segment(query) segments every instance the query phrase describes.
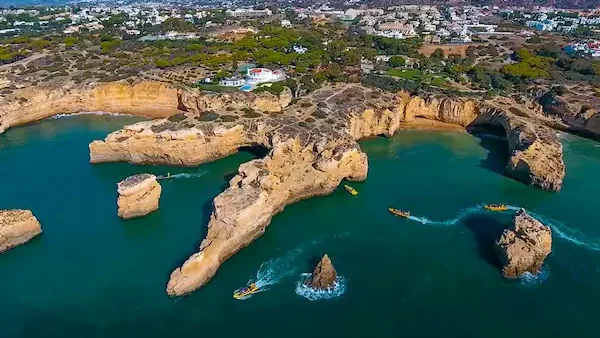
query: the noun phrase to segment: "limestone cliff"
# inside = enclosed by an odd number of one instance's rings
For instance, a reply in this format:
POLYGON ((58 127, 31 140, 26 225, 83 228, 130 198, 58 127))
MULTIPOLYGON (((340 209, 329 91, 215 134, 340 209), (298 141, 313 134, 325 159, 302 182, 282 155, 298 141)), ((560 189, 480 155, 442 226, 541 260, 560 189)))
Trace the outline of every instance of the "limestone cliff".
POLYGON ((81 112, 115 112, 155 118, 167 117, 182 111, 206 111, 212 109, 217 110, 234 107, 241 109, 258 109, 263 111, 276 112, 282 111, 291 101, 291 92, 287 89, 277 97, 268 93, 255 94, 242 92, 220 96, 210 95, 191 89, 159 82, 146 81, 132 84, 126 82, 98 83, 80 87, 65 86, 56 88, 48 88, 40 87, 19 89, 9 96, 1 98, 0 113, 0 134, 12 126, 17 126, 46 118, 58 114, 65 114, 81 112))
POLYGON ((0 210, 0 253, 27 242, 38 235, 42 232, 41 225, 31 211, 27 210, 0 210))
POLYGON ((161 187, 157 180, 156 176, 151 174, 138 174, 129 177, 117 184, 117 191, 119 196, 117 201, 118 209, 118 216, 125 219, 144 216, 158 209, 161 191, 161 187))
POLYGON ((551 229, 529 215, 524 209, 520 209, 515 215, 513 221, 513 225, 510 229, 506 229, 496 244, 498 256, 503 267, 502 274, 507 278, 519 278, 524 272, 529 272, 534 274, 538 273, 545 259, 551 253, 552 242, 551 229))
POLYGON ((355 85, 347 85, 317 91, 279 113, 269 113, 248 108, 230 96, 220 96, 208 101, 195 99, 183 94, 180 109, 188 111, 166 119, 137 123, 110 134, 104 141, 95 141, 90 144, 90 162, 127 161, 133 163, 155 163, 177 165, 197 165, 226 156, 245 146, 261 146, 270 150, 265 157, 242 164, 226 190, 215 198, 206 236, 197 252, 171 274, 166 291, 171 295, 183 295, 200 287, 213 277, 222 262, 250 243, 264 232, 272 217, 287 205, 301 199, 331 193, 343 179, 360 180, 366 178, 368 167, 366 155, 360 150, 357 140, 374 135, 392 135, 402 124, 416 116, 468 126, 473 123, 499 124, 506 129, 510 140, 511 162, 515 159, 515 168, 506 171, 515 177, 544 189, 559 189, 564 171, 562 160, 562 149, 555 135, 538 132, 537 126, 509 113, 486 107, 475 101, 462 99, 409 97, 405 94, 395 95, 355 85))

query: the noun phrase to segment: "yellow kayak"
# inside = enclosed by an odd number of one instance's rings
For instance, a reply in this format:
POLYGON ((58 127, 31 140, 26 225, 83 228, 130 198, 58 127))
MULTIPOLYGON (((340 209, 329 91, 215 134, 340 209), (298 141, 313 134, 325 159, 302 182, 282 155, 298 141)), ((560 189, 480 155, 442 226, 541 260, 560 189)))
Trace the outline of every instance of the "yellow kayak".
POLYGON ((256 285, 255 283, 251 283, 249 286, 239 289, 234 292, 233 297, 236 299, 241 299, 252 294, 257 292, 259 289, 256 285))
POLYGON ((392 208, 387 209, 393 214, 400 217, 404 217, 406 218, 410 217, 410 212, 408 211, 403 211, 398 209, 392 208))
POLYGON ((352 187, 348 185, 344 185, 345 190, 349 192, 352 196, 358 195, 358 191, 352 187))
POLYGON ((504 211, 508 210, 508 207, 504 204, 488 204, 483 207, 491 211, 504 211))

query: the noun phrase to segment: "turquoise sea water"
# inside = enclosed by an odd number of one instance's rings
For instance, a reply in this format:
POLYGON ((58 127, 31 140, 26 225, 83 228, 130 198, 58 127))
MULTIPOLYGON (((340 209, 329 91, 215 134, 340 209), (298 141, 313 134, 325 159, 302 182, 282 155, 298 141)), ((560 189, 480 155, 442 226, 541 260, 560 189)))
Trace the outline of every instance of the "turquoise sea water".
POLYGON ((50 120, 14 129, 0 136, 0 208, 30 208, 42 223, 44 233, 29 243, 0 255, 0 323, 3 338, 24 337, 191 337, 209 336, 230 337, 481 337, 598 337, 597 310, 600 306, 600 229, 596 220, 597 205, 594 194, 599 190, 600 150, 594 142, 571 136, 563 136, 567 176, 559 194, 540 191, 499 175, 505 160, 505 142, 492 137, 478 138, 462 132, 401 131, 392 139, 376 138, 360 143, 369 156, 369 178, 364 182, 351 184, 361 192, 354 198, 340 189, 331 195, 298 202, 276 216, 264 236, 225 263, 211 283, 190 296, 172 299, 164 293, 170 272, 195 251, 204 233, 212 198, 224 188, 239 164, 254 157, 243 152, 217 162, 190 169, 120 164, 89 165, 88 143, 137 119, 128 117, 79 116, 50 120), (511 214, 483 212, 481 203, 505 203, 526 208, 553 226, 554 246, 540 276, 514 281, 503 280, 490 249, 493 240, 510 221, 511 214), (139 220, 123 221, 116 216, 116 183, 130 174, 144 172, 163 174, 187 173, 162 182, 163 192, 159 211, 139 220), (341 277, 339 297, 310 301, 297 285, 324 252, 330 255, 341 277), (255 280, 267 290, 242 301, 232 299, 233 290, 255 280), (391 206, 412 211, 412 220, 396 218, 385 210, 391 206))

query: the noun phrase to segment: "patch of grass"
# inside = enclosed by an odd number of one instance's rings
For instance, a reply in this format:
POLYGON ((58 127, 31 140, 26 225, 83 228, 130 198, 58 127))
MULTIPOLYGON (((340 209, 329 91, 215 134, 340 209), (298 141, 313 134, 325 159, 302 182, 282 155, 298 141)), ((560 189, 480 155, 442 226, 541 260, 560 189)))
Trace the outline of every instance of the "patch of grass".
POLYGON ((439 87, 443 87, 447 86, 447 81, 445 78, 441 77, 432 77, 430 83, 431 85, 439 87))
POLYGON ((394 68, 396 69, 392 69, 388 70, 388 74, 392 76, 398 77, 409 80, 416 81, 420 79, 423 75, 421 71, 417 69, 402 69, 394 68))
POLYGON ((196 87, 200 89, 205 91, 218 92, 233 92, 238 91, 238 89, 234 87, 227 87, 218 85, 208 84, 197 84, 196 87))

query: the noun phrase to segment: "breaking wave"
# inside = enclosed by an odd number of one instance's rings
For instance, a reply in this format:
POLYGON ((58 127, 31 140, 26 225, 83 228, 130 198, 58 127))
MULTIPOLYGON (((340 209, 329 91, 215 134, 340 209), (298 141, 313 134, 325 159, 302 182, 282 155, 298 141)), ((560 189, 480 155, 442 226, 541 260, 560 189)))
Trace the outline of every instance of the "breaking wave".
POLYGON ((49 119, 58 119, 68 117, 80 116, 85 115, 95 115, 102 116, 100 115, 109 116, 131 116, 133 115, 119 113, 99 112, 78 112, 80 113, 64 114, 59 114, 49 117, 49 119))
MULTIPOLYGON (((600 251, 600 239, 591 238, 578 230, 570 228, 559 221, 545 217, 529 210, 527 212, 533 217, 551 228, 556 236, 577 245, 591 250, 600 251)), ((407 218, 409 219, 426 225, 441 226, 453 226, 457 224, 463 219, 470 215, 489 212, 481 205, 476 205, 461 210, 457 217, 446 220, 438 221, 432 220, 425 217, 412 215, 407 218)), ((504 212, 512 212, 517 211, 521 208, 517 206, 507 205, 508 210, 504 212)))
POLYGON ((204 172, 194 173, 181 173, 170 175, 163 175, 157 176, 157 179, 162 180, 171 179, 190 178, 194 178, 201 177, 207 174, 209 172, 207 171, 202 171, 204 172))
POLYGON ((305 285, 305 281, 309 279, 313 275, 310 273, 302 273, 299 281, 297 282, 295 291, 297 295, 301 296, 311 301, 324 300, 338 297, 344 294, 346 290, 346 279, 342 276, 337 276, 333 288, 326 290, 317 290, 305 285))
MULTIPOLYGON (((303 254, 315 246, 323 242, 324 237, 320 237, 307 243, 301 245, 289 251, 285 255, 266 261, 261 264, 255 276, 249 279, 246 284, 248 287, 252 282, 260 289, 254 294, 269 290, 269 286, 277 284, 286 278, 297 274, 299 267, 304 265, 306 258, 303 254)), ((349 232, 339 234, 328 237, 331 238, 336 239, 348 236, 349 232)), ((241 300, 250 298, 252 295, 245 297, 241 300)))
POLYGON ((548 279, 550 273, 549 269, 545 266, 542 266, 541 270, 536 275, 529 272, 526 272, 521 275, 519 279, 520 279, 520 285, 527 287, 530 287, 535 286, 541 284, 548 279))
MULTIPOLYGON (((279 283, 283 278, 285 278, 296 274, 299 265, 299 257, 305 250, 321 242, 320 238, 312 241, 307 244, 299 246, 294 249, 289 251, 284 255, 280 257, 272 259, 262 263, 256 273, 255 277, 249 279, 245 286, 247 286, 253 283, 260 289, 254 294, 269 290, 269 286, 279 283)), ((243 300, 253 297, 250 295, 240 299, 243 300)))

